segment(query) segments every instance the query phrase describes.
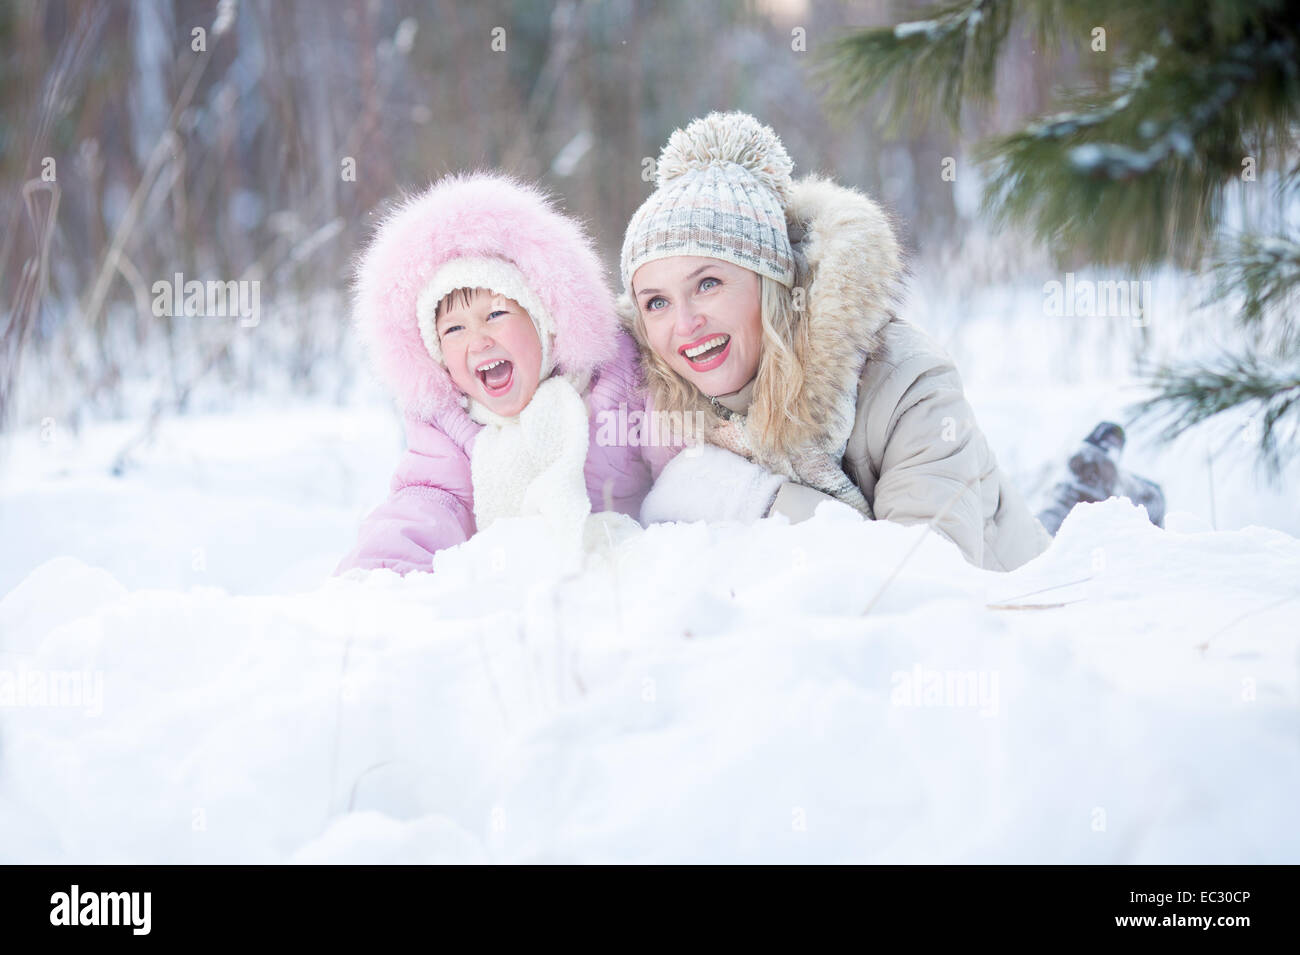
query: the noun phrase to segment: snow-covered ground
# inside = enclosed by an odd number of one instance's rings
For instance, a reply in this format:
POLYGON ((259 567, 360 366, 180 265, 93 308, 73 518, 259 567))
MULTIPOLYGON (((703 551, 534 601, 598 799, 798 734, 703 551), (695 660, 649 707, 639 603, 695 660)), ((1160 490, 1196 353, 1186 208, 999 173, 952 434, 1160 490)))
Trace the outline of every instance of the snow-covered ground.
POLYGON ((0 856, 9 862, 538 861, 891 861, 1296 862, 1300 852, 1293 802, 1300 785, 1296 715, 1300 689, 1300 540, 1265 528, 1209 533, 1190 518, 1163 532, 1122 499, 1076 509, 1048 553, 1008 576, 977 570, 932 535, 904 562, 923 529, 865 521, 832 506, 804 525, 656 526, 566 581, 549 577, 546 545, 531 521, 502 523, 439 558, 435 572, 400 578, 386 570, 292 594, 236 596, 214 587, 127 589, 110 573, 65 556, 42 564, 0 602, 5 662, 19 681, 64 679, 61 704, 9 706, 0 725, 0 856))
MULTIPOLYGON (((108 469, 141 422, 91 425, 77 438, 51 424, 7 437, 0 491, 0 862, 642 861, 873 861, 1300 862, 1294 807, 1300 781, 1300 474, 1273 486, 1255 478, 1238 418, 1164 449, 1132 434, 1124 463, 1165 485, 1171 514, 1163 531, 1123 499, 1075 508, 1048 553, 1009 575, 981 571, 923 528, 864 521, 832 505, 806 524, 656 526, 569 578, 554 579, 548 545, 532 521, 508 521, 439 556, 435 574, 329 576, 364 513, 382 498, 402 441, 395 417, 371 391, 349 406, 252 402, 234 413, 164 420, 119 478, 108 469)), ((1009 321, 971 322, 948 340, 998 459, 1032 496, 1046 489, 1068 451, 1100 417, 1117 418, 1132 383, 1122 366, 1085 368, 1075 377, 1022 360, 1042 345, 1009 321)))

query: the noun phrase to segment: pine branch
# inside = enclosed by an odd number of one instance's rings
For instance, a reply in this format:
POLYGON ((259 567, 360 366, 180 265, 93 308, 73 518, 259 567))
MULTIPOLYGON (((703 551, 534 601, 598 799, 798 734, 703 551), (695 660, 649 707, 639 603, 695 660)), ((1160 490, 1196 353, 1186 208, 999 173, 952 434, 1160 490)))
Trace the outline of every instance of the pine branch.
POLYGON ((1300 166, 1286 169, 1300 116, 1300 12, 1294 0, 1151 0, 1137 5, 1130 0, 1020 0, 968 0, 927 9, 922 19, 888 28, 858 31, 826 44, 819 68, 832 103, 846 110, 879 92, 887 94, 882 119, 895 129, 903 116, 923 121, 937 106, 955 128, 964 105, 984 106, 994 99, 997 60, 1013 22, 1035 30, 1043 54, 1062 49, 1086 50, 1094 29, 1104 24, 1108 46, 1101 62, 1115 64, 1105 87, 1084 88, 1062 98, 1066 110, 985 145, 977 154, 991 169, 984 205, 996 220, 1024 222, 1059 255, 1083 248, 1096 263, 1143 265, 1168 261, 1188 267, 1198 264, 1221 219, 1224 186, 1242 172, 1242 161, 1249 153, 1260 168, 1278 170, 1284 183, 1296 184, 1300 166))
POLYGON ((1300 285, 1300 243, 1284 236, 1265 236, 1249 234, 1237 237, 1235 244, 1224 244, 1213 265, 1215 287, 1203 304, 1210 305, 1240 296, 1244 302, 1237 318, 1243 328, 1259 330, 1269 315, 1277 315, 1279 322, 1279 349, 1285 351, 1300 349, 1300 323, 1293 308, 1300 285))
POLYGON ((846 110, 887 87, 890 95, 886 113, 888 125, 896 127, 904 116, 924 121, 937 106, 955 127, 965 98, 984 104, 992 99, 998 56, 1011 21, 1012 0, 969 0, 926 9, 918 20, 883 28, 856 31, 828 42, 816 69, 819 77, 829 84, 829 100, 846 110))
MULTIPOLYGON (((1278 152, 1293 142, 1293 127, 1300 119, 1300 46, 1294 26, 1284 31, 1261 32, 1220 51, 1199 51, 1193 56, 1167 35, 1153 53, 1141 54, 1113 92, 1089 91, 1071 97, 1071 109, 984 145, 976 154, 991 169, 984 207, 997 221, 1029 223, 1037 237, 1060 252, 1080 247, 1099 263, 1144 265, 1168 260, 1190 268, 1200 260, 1221 219, 1224 185, 1240 174, 1247 141, 1272 142, 1278 152)), ((1273 156, 1256 156, 1261 166, 1273 156)))
POLYGON ((1280 475, 1284 459, 1300 451, 1300 359, 1300 355, 1293 354, 1294 366, 1290 369, 1269 368, 1253 354, 1227 356, 1215 367, 1200 365, 1162 365, 1151 374, 1149 380, 1159 393, 1129 407, 1129 426, 1143 419, 1167 421, 1156 440, 1166 443, 1215 415, 1244 405, 1255 404, 1263 415, 1258 423, 1259 455, 1273 477, 1280 475), (1289 436, 1279 441, 1279 434, 1284 424, 1291 425, 1289 436))

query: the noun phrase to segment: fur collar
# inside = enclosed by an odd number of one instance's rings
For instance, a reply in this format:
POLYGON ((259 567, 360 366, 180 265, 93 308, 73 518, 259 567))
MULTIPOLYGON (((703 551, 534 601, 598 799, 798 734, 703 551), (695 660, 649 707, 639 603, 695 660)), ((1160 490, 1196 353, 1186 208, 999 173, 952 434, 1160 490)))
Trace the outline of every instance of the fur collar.
MULTIPOLYGON (((901 288, 903 268, 898 240, 885 210, 867 195, 816 175, 797 181, 786 211, 788 231, 798 260, 806 263, 805 308, 800 318, 807 326, 793 344, 803 376, 802 388, 791 397, 792 419, 799 424, 784 450, 814 445, 840 458, 855 422, 858 384, 865 362, 878 355, 883 345, 883 329, 892 319, 901 288)), ((749 420, 757 427, 782 410, 755 405, 750 408, 749 420)), ((781 390, 755 388, 760 400, 781 390)))

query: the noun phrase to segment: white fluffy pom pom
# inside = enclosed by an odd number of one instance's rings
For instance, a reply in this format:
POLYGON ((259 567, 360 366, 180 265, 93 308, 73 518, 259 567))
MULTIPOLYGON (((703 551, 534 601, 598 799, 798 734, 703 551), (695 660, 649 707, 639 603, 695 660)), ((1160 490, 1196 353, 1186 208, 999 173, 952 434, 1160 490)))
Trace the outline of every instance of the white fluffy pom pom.
POLYGON ((684 129, 678 129, 670 137, 662 152, 657 165, 657 186, 661 187, 672 180, 694 169, 703 169, 715 164, 734 163, 746 168, 764 185, 776 194, 784 206, 791 195, 793 163, 781 141, 774 131, 747 113, 734 111, 725 113, 714 112, 693 121, 684 129))

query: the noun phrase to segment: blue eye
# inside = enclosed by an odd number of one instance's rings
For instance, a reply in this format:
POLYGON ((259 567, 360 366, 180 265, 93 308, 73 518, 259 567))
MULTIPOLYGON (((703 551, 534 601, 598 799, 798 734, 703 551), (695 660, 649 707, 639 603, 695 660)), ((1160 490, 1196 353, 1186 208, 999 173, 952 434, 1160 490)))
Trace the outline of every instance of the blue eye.
POLYGON ((454 325, 445 327, 442 334, 445 336, 450 334, 455 331, 461 330, 464 327, 460 325, 454 325))
POLYGON ((506 310, 496 310, 489 313, 487 317, 489 320, 498 316, 507 314, 506 310))
POLYGON ((656 302, 662 302, 666 305, 666 301, 662 296, 657 296, 649 300, 648 300, 645 307, 647 311, 659 310, 655 305, 656 302))
MULTIPOLYGON (((713 285, 721 284, 720 281, 715 278, 709 277, 705 277, 699 284, 700 290, 707 290, 706 283, 713 283, 713 285)), ((713 286, 707 286, 710 288, 713 286)))

